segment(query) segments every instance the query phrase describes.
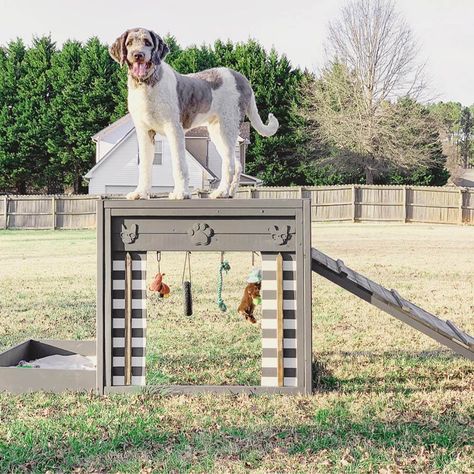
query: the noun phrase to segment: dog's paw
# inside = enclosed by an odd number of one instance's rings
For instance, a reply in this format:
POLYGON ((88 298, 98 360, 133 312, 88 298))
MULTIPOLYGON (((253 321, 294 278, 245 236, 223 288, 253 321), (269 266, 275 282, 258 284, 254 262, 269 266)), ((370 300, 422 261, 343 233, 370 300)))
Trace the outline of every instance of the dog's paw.
POLYGON ((179 200, 190 199, 190 193, 185 191, 174 190, 174 191, 169 193, 169 199, 172 200, 179 200))
POLYGON ((127 194, 126 197, 129 201, 130 200, 149 199, 149 193, 146 191, 138 190, 138 189, 134 191, 127 194))
POLYGON ((226 198, 229 197, 229 190, 224 188, 218 188, 212 192, 209 196, 210 199, 226 198))
POLYGON ((238 185, 236 186, 231 186, 228 196, 230 198, 234 197, 237 191, 239 186, 238 185))
POLYGON ((252 315, 254 314, 246 314, 245 317, 246 320, 253 324, 256 324, 256 320, 254 316, 252 315))

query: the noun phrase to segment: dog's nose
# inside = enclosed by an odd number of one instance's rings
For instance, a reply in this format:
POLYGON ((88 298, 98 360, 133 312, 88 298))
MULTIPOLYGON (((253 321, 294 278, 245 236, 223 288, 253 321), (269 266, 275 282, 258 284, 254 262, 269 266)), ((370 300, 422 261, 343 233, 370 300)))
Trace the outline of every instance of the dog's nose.
POLYGON ((134 59, 138 61, 144 59, 144 54, 140 52, 135 52, 133 55, 134 59))

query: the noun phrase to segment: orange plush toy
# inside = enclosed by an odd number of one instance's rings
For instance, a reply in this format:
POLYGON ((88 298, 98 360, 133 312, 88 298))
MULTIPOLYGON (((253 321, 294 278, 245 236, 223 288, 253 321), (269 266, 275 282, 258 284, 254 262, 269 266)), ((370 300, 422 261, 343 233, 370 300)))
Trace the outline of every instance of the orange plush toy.
POLYGON ((154 278, 149 287, 149 291, 159 292, 159 296, 162 298, 163 297, 169 297, 170 295, 170 290, 169 286, 164 283, 163 282, 163 277, 166 275, 163 273, 157 273, 154 278))

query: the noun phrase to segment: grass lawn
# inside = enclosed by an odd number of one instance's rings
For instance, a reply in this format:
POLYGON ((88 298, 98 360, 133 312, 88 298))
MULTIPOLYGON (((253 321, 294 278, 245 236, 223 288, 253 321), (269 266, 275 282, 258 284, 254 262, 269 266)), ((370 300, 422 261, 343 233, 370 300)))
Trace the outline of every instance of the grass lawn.
MULTIPOLYGON (((474 473, 474 365, 407 326, 315 275, 313 279, 313 329, 315 394, 310 397, 262 396, 166 396, 148 393, 138 395, 101 397, 86 393, 54 395, 41 393, 19 396, 0 394, 0 473, 9 472, 287 472, 474 473)), ((169 299, 149 298, 147 364, 150 383, 259 384, 260 328, 244 321, 235 313, 251 263, 250 254, 228 254, 231 270, 224 281, 224 299, 230 310, 222 314, 215 303, 219 254, 192 254, 194 317, 182 316, 181 274, 184 254, 163 254, 162 267, 173 293, 169 299)), ((313 244, 330 255, 344 260, 346 264, 443 318, 449 318, 469 333, 474 334, 474 227, 407 225, 323 224, 313 228, 313 244)), ((27 338, 95 339, 95 233, 91 231, 0 231, 0 351, 27 338)), ((149 254, 149 270, 156 271, 154 256, 149 254)))

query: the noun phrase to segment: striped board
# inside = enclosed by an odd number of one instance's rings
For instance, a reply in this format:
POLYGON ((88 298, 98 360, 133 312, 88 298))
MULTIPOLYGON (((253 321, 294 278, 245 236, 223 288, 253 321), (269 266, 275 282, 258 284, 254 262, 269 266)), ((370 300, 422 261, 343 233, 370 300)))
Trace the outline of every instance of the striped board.
MULTIPOLYGON (((262 362, 261 387, 278 387, 278 316, 277 259, 278 253, 272 252, 262 252, 262 318, 261 322, 262 332, 262 362)), ((297 361, 297 339, 296 334, 297 324, 296 313, 297 309, 296 288, 296 259, 294 253, 285 252, 281 253, 283 259, 283 370, 283 387, 294 387, 298 386, 297 361)))
MULTIPOLYGON (((146 331, 146 252, 129 252, 132 259, 132 299, 131 303, 132 313, 131 352, 131 385, 145 386, 145 365, 146 331)), ((117 252, 113 253, 112 264, 112 386, 125 386, 125 343, 126 323, 125 314, 126 302, 125 293, 126 283, 125 272, 126 252, 117 252)))

